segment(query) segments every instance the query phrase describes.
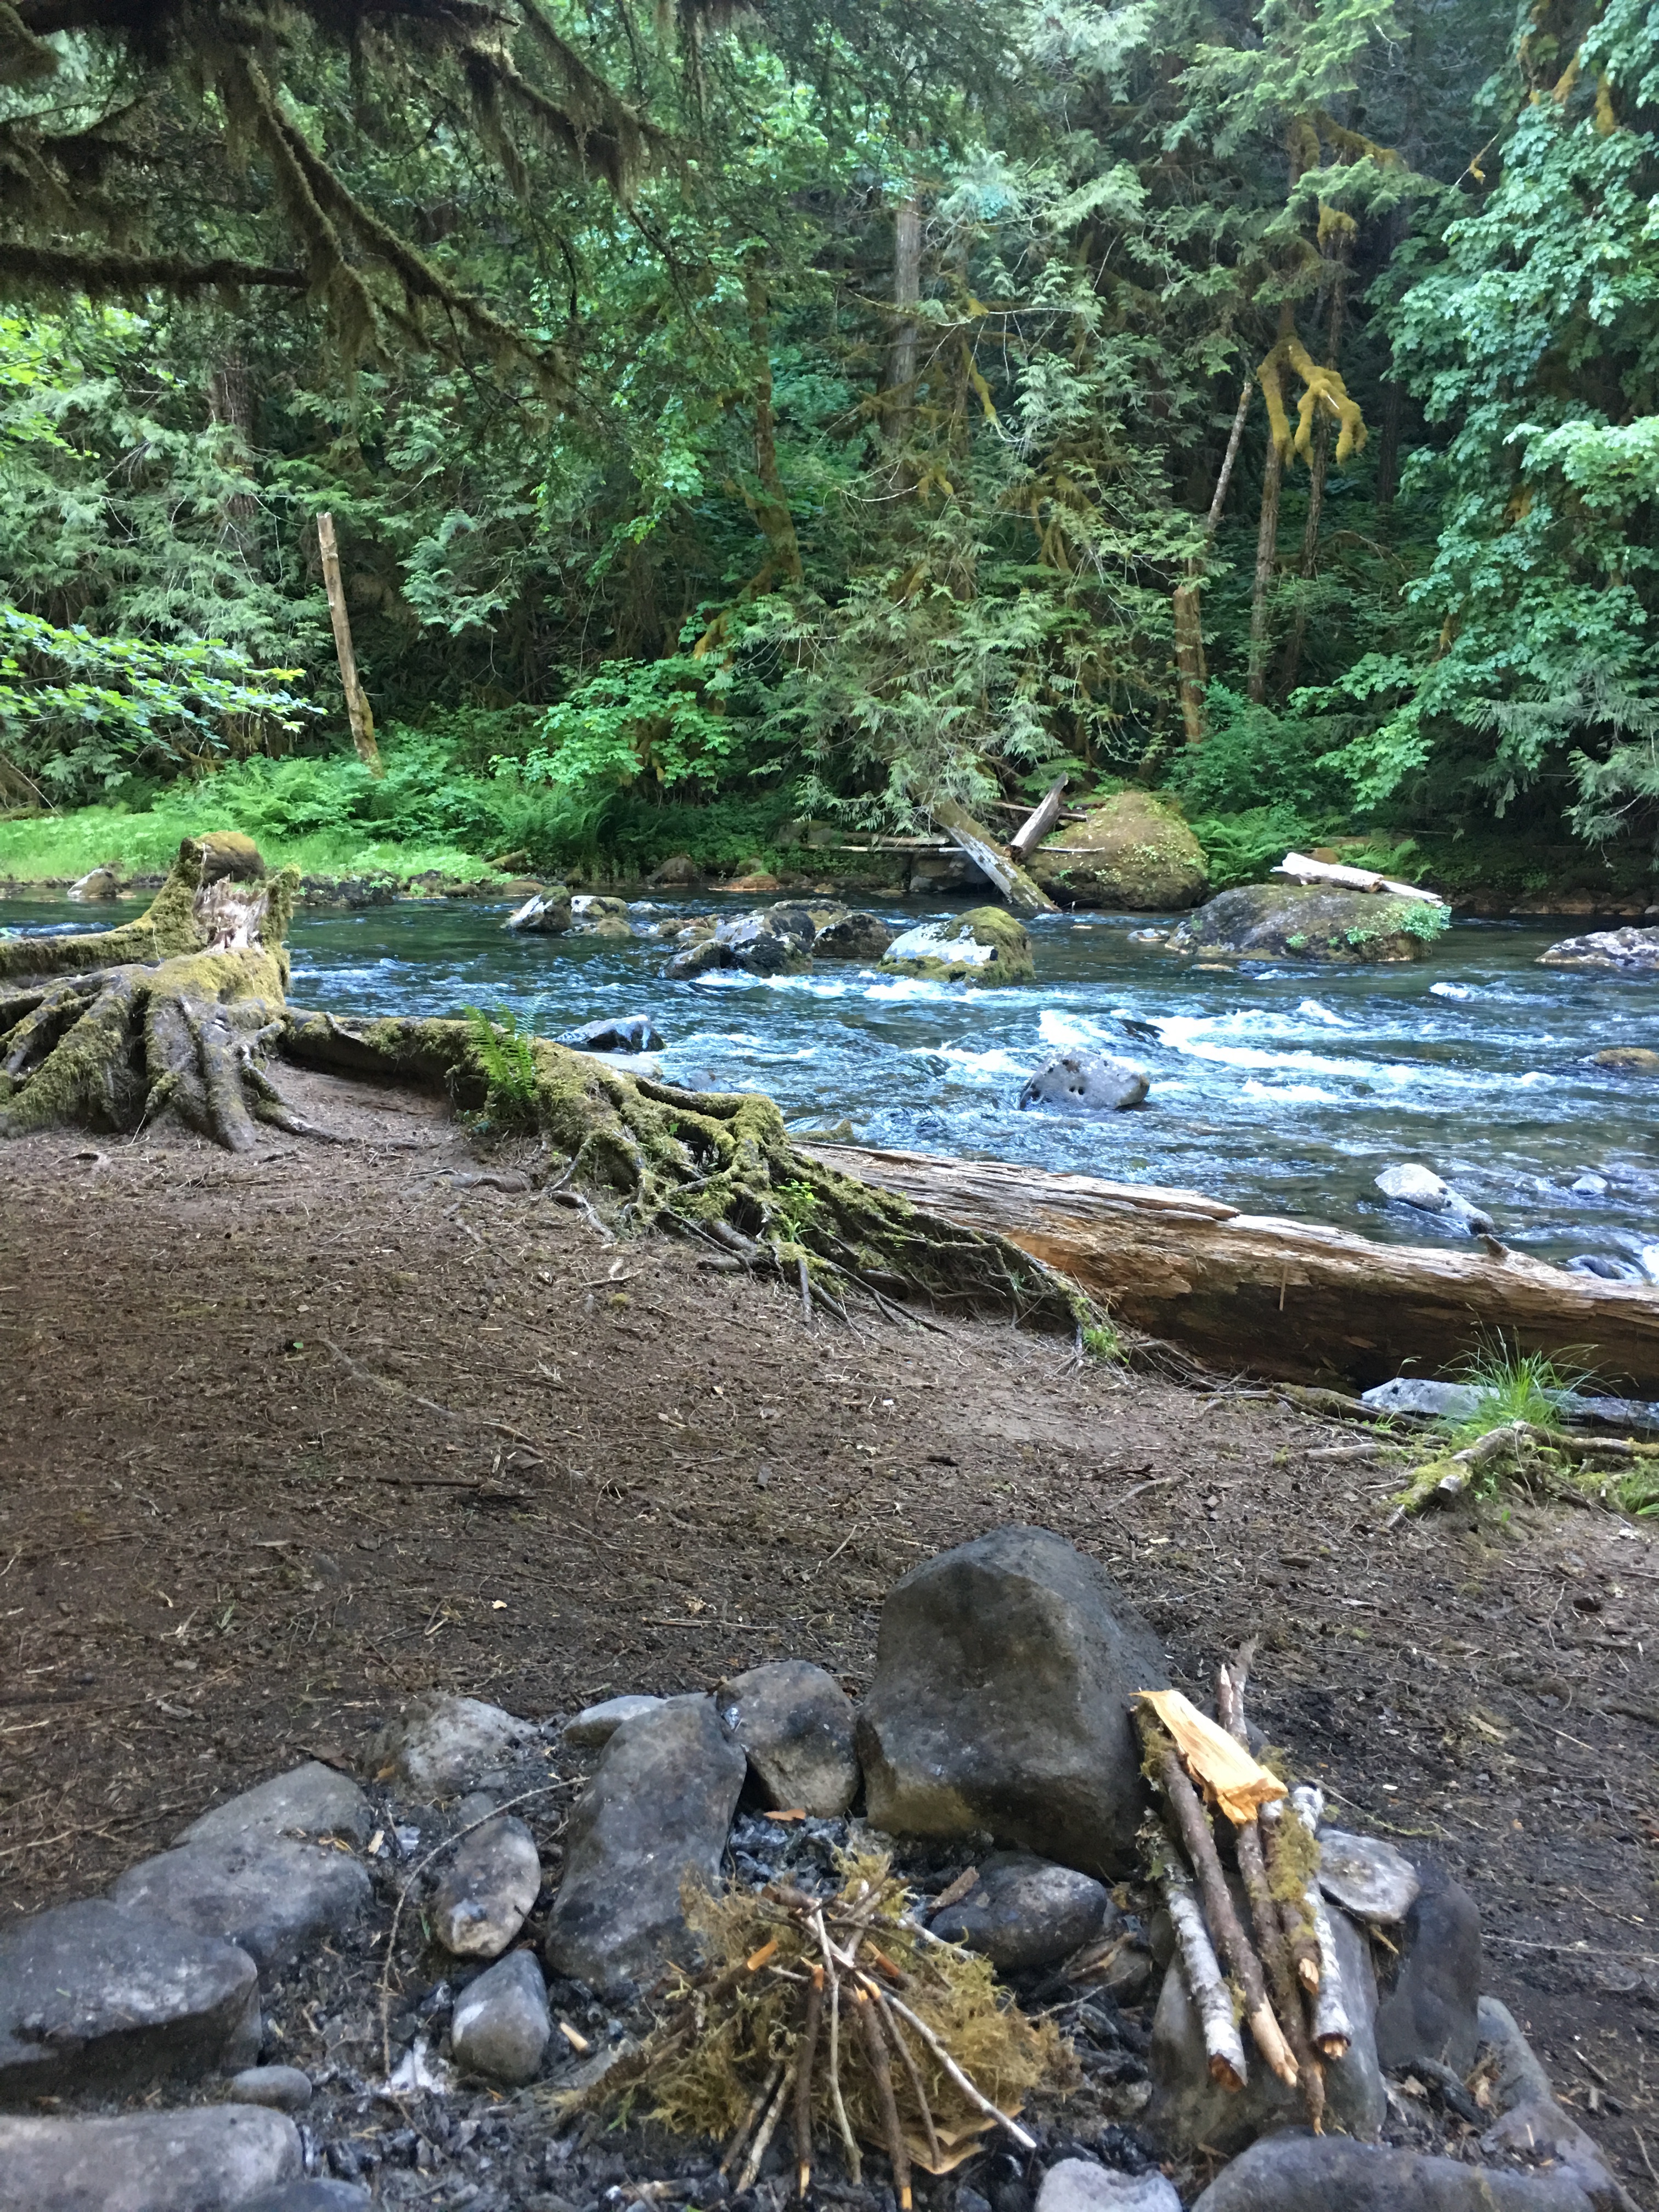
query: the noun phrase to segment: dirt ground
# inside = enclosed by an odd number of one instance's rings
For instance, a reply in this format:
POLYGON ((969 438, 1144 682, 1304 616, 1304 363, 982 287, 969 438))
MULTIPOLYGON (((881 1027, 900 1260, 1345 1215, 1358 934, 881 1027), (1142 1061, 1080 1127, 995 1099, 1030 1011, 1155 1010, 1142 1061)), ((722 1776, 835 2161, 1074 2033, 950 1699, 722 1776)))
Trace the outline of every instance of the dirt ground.
POLYGON ((425 1102, 329 1083, 328 1121, 349 1109, 367 1143, 225 1155, 170 1129, 125 1139, 52 1134, 7 1146, 0 1164, 0 1916, 99 1890, 210 1802, 310 1753, 350 1765, 390 1703, 434 1685, 482 1696, 539 1719, 623 1690, 684 1691, 775 1656, 817 1660, 857 1693, 869 1675, 883 1591, 919 1559, 1006 1521, 1042 1522, 1099 1557, 1168 1642, 1175 1678, 1199 1694, 1218 1654, 1255 1634, 1254 1716, 1349 1824, 1440 1860, 1480 1901, 1492 1990, 1510 2005, 1638 2202, 1659 2207, 1659 1930, 1655 1924, 1657 1551, 1650 1531, 1592 1509, 1486 1506, 1387 1532, 1382 1504, 1403 1462, 1276 1400, 1073 1364, 1069 1346, 981 1320, 924 1333, 860 1314, 855 1335, 773 1285, 708 1269, 672 1243, 608 1244, 590 1220, 542 1195, 476 1180, 493 1171, 425 1102))

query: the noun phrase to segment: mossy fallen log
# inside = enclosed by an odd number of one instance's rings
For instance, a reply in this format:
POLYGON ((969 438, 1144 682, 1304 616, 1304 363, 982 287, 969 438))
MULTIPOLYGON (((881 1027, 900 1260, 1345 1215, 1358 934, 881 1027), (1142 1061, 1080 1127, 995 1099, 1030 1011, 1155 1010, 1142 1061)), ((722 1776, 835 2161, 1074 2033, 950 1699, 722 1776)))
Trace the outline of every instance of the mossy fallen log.
POLYGON ((1245 1213, 1195 1193, 984 1162, 836 1146, 813 1148, 817 1157, 944 1218, 1002 1237, 1075 1281, 1120 1324, 1179 1346, 1214 1369, 1304 1383, 1340 1378, 1364 1388, 1407 1370, 1434 1375, 1500 1335, 1519 1352, 1571 1352, 1605 1389, 1659 1395, 1659 1291, 1570 1273, 1488 1242, 1480 1250, 1382 1244, 1324 1224, 1245 1213))

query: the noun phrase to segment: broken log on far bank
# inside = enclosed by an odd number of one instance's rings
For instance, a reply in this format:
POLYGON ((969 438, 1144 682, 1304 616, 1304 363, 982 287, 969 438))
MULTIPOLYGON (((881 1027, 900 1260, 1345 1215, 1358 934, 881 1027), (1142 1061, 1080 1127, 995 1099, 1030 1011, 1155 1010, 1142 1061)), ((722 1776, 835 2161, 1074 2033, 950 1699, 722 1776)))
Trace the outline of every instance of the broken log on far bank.
POLYGON ((1176 1345, 1216 1370, 1298 1382, 1340 1377, 1364 1387, 1411 1370, 1432 1375, 1500 1336, 1518 1351, 1556 1354, 1567 1346, 1604 1387, 1659 1396, 1659 1290, 1567 1272, 1498 1246, 1469 1249, 1384 1244, 1319 1223, 1246 1213, 1196 1193, 995 1163, 840 1146, 799 1148, 938 1217, 1000 1236, 1073 1279, 1108 1307, 1115 1322, 1176 1345))

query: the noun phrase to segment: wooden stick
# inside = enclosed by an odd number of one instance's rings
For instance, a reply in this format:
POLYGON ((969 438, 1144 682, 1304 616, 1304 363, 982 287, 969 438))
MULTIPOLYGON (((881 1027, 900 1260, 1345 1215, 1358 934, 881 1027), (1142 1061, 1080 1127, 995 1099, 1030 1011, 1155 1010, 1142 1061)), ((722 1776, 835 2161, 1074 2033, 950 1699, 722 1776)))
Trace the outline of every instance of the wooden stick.
POLYGON ((772 2098, 736 2181, 734 2193, 740 2196, 753 2185, 787 2101, 790 2083, 786 2069, 780 2067, 775 2093, 772 2098))
POLYGON ((728 2175, 751 2130, 760 2121, 783 2075, 784 2066, 781 2063, 774 2068, 753 2100, 744 2118, 732 2137, 720 2161, 719 2171, 723 2177, 728 2175))
POLYGON ((821 1964, 812 1969, 807 1999, 796 2076, 794 2119, 798 2169, 798 2196, 804 2202, 811 2186, 812 2156, 811 2106, 812 2079, 822 2017, 825 1974, 821 1964))
POLYGON ((831 2104, 846 2156, 849 2179, 854 2186, 860 2185, 861 2160, 855 2136, 851 2128, 841 2089, 839 2067, 840 1978, 832 1960, 831 1951, 821 1911, 813 1916, 811 1925, 823 1949, 830 1996, 830 2051, 829 2083, 831 2104))
MULTIPOLYGON (((973 2083, 932 2029, 896 1996, 887 1994, 885 2002, 919 2033, 955 2084, 978 2111, 1003 2128, 1024 2148, 1029 2151, 1036 2149, 1036 2139, 998 2108, 973 2083)), ((870 1986, 880 1994, 878 1985, 871 1982, 870 1986)))
POLYGON ((1175 1931, 1188 1987, 1200 2016, 1211 2078, 1231 2093, 1241 2092, 1248 2079, 1248 2066, 1231 1998, 1187 1873, 1161 1823, 1151 1822, 1142 1834, 1153 1876, 1162 1890, 1175 1931))
POLYGON ((1374 872, 1333 863, 1324 863, 1295 853, 1287 853, 1284 861, 1269 872, 1304 884, 1323 883, 1371 893, 1384 893, 1420 900, 1439 907, 1448 904, 1442 896, 1419 886, 1384 878, 1374 872))
POLYGON ((1284 1800, 1262 1806, 1258 1817, 1265 1844, 1270 1877, 1297 1979, 1303 1990, 1310 1996, 1320 1987, 1321 1960, 1313 1915, 1304 1893, 1291 1899, 1279 1894, 1288 1885, 1280 1870, 1284 1853, 1283 1823, 1289 1814, 1284 1800))
POLYGON ((331 513, 320 513, 317 518, 319 550, 339 667, 354 743, 360 762, 376 777, 384 774, 384 768, 376 741, 372 712, 357 670, 339 564, 336 535, 331 513))
MULTIPOLYGON (((1312 2008, 1312 2039, 1327 2058, 1340 2059, 1348 2051, 1352 2033, 1328 1911, 1316 1875, 1309 1885, 1305 1901, 1319 1951, 1320 1982, 1312 2008)), ((1300 1820, 1310 1837, 1314 1835, 1322 1811, 1322 1792, 1304 1784, 1291 1792, 1291 1817, 1300 1820)))
POLYGON ((1194 1870, 1211 1934, 1243 1994, 1246 2016, 1259 2049, 1273 2073, 1292 2087, 1298 2079, 1296 2060, 1268 2002, 1261 1965, 1240 1923, 1223 1875, 1212 1833, 1195 1789, 1182 1766, 1176 1746, 1150 1715, 1137 1710, 1144 1741, 1157 1759, 1158 1781, 1194 1870))
POLYGON ((942 2165, 942 2153, 931 2108, 918 2065, 899 2027, 885 1994, 877 1996, 889 2040, 898 2054, 908 2075, 921 2121, 930 2160, 936 2171, 942 2165))
POLYGON ((885 2037, 882 2027, 878 2002, 873 2002, 868 1990, 861 1986, 854 1992, 858 2016, 876 2089, 900 2212, 914 2212, 909 2160, 899 2122, 885 2037))

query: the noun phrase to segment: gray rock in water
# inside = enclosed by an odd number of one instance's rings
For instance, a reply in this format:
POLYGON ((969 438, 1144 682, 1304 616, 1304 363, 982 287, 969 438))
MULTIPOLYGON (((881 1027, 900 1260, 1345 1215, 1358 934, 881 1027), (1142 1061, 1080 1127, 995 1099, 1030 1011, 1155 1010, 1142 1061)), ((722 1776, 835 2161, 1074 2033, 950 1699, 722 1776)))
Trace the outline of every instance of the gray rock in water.
POLYGON ((664 1700, 650 1696, 627 1693, 585 1708, 567 1723, 561 1733, 562 1742, 569 1748, 599 1747, 607 1743, 619 1725, 639 1714, 656 1709, 664 1700))
POLYGON ((522 1948, 498 1961, 467 1986, 456 2001, 452 2021, 452 2046, 455 2062, 461 2069, 507 2086, 517 2086, 535 2078, 551 2030, 542 1970, 532 1952, 522 1948))
POLYGON ((415 1798, 432 1802, 451 1798, 476 1785, 483 1776, 500 1767, 520 1745, 536 1739, 535 1729, 498 1708, 474 1699, 434 1691, 413 1698, 379 1733, 373 1746, 372 1762, 376 1770, 392 1769, 392 1778, 415 1798))
POLYGON ((70 885, 66 896, 75 901, 98 902, 117 899, 119 896, 120 887, 118 877, 113 870, 101 867, 92 870, 70 885))
POLYGON ((811 947, 814 960, 873 964, 878 963, 898 933, 878 916, 866 911, 852 911, 833 916, 821 925, 811 947))
POLYGON ((635 1054, 663 1049, 664 1042, 651 1014, 642 1014, 597 1021, 562 1033, 557 1042, 573 1048, 592 1053, 623 1053, 635 1054))
POLYGON ((572 901, 568 891, 557 886, 534 894, 505 920, 503 928, 513 933, 557 935, 569 932, 573 925, 572 901))
POLYGON ((1384 1412, 1413 1413, 1434 1418, 1466 1419, 1477 1410, 1481 1394, 1474 1385, 1399 1376, 1362 1393, 1362 1403, 1384 1412))
MULTIPOLYGON (((1237 2151, 1267 2130, 1299 2123, 1304 2110, 1299 2093, 1281 2084, 1251 2045, 1248 2045, 1249 2077, 1243 2090, 1230 2094, 1210 2078, 1202 2029, 1178 1956, 1165 1972, 1154 2017, 1149 2059, 1154 2092, 1142 2124, 1146 2133, 1173 2155, 1184 2156, 1202 2142, 1223 2152, 1237 2151)), ((1375 2039, 1376 1986, 1366 1941, 1342 1911, 1333 1909, 1330 1917, 1353 2036, 1347 2054, 1326 2067, 1327 2124, 1368 2142, 1376 2141, 1387 2112, 1387 2095, 1375 2039)), ((1236 1884, 1233 1891, 1244 1925, 1249 1925, 1249 1908, 1236 1884)))
POLYGON ((293 2122, 280 2113, 250 2106, 221 2106, 91 2118, 0 2117, 0 2212, 245 2212, 270 2189, 298 2182, 303 2175, 303 2148, 293 2122))
POLYGON ((1038 2192, 1036 2212, 1180 2212, 1180 2197, 1169 2179, 1155 2170, 1136 2177, 1080 2159, 1066 2159, 1048 2168, 1038 2192))
POLYGON ((552 1970, 619 1997, 658 1970, 667 1950, 689 1940, 679 1899, 682 1881, 690 1872, 714 1888, 747 1763, 744 1753, 723 1731, 711 1698, 675 1698, 623 1723, 607 1742, 587 1793, 576 1808, 567 1832, 564 1875, 550 1920, 544 1956, 552 1970))
POLYGON ((1557 942, 1539 957, 1538 963, 1631 974, 1650 974, 1659 970, 1659 927, 1642 928, 1630 927, 1611 931, 1593 933, 1557 942))
POLYGON ((337 1850, 309 1844, 252 1838, 192 1843, 138 1863, 119 1877, 110 1895, 121 1910, 149 1912, 201 1936, 216 1937, 246 1950, 262 1967, 288 1963, 319 1936, 343 1932, 362 1917, 372 1896, 372 1882, 362 1863, 337 1850))
POLYGON ((1146 1070, 1127 1059, 1111 1054, 1072 1050, 1054 1055, 1027 1080, 1018 1096, 1018 1107, 1084 1115, 1123 1111, 1139 1106, 1147 1097, 1151 1082, 1146 1070))
POLYGON ((1591 2212, 1591 2200, 1565 2175, 1533 2174, 1474 2166, 1408 2149, 1374 2148, 1336 2136, 1282 2133, 1261 2140, 1225 2166, 1193 2206, 1193 2212, 1591 2212))
POLYGON ((1352 1834, 1333 1828, 1322 1828, 1319 1833, 1320 1859, 1318 1880, 1323 1893, 1359 1919, 1390 1925, 1404 1919, 1423 1886, 1417 1869, 1400 1851, 1380 1839, 1352 1834))
POLYGON ((540 1885, 540 1865, 535 1841, 525 1822, 505 1814, 463 1837, 439 1881, 430 1907, 431 1923, 438 1942, 454 1955, 489 1960, 498 1958, 515 1939, 534 1904, 540 1885))
POLYGON ((846 1812, 855 1797, 861 1777, 854 1745, 854 1709, 838 1683, 823 1669, 804 1661, 787 1661, 756 1668, 721 1683, 715 1695, 721 1722, 742 1747, 769 1806, 802 1809, 814 1817, 832 1818, 846 1812))
POLYGON ((714 941, 724 950, 729 964, 762 976, 801 971, 809 966, 817 927, 811 910, 799 902, 790 902, 720 923, 714 941))
POLYGON ((1375 1178, 1375 1186, 1389 1199, 1459 1224, 1468 1232, 1493 1233, 1493 1218, 1461 1195, 1426 1167, 1414 1162, 1389 1167, 1375 1178))
POLYGON ((737 966, 730 948, 714 935, 698 939, 684 945, 671 957, 664 972, 667 979, 678 981, 693 980, 704 973, 737 966))
POLYGON ((228 2100, 292 2113, 305 2109, 313 2096, 313 2081, 302 2069, 283 2065, 250 2067, 235 2075, 227 2086, 228 2100))
POLYGON ((1204 957, 1282 958, 1344 964, 1411 961, 1422 957, 1449 921, 1448 908, 1425 900, 1327 886, 1253 884, 1222 891, 1170 933, 1166 950, 1204 957))
POLYGON ((334 1836, 346 1837, 360 1847, 368 1842, 375 1822, 373 1809, 362 1790, 348 1777, 318 1761, 310 1761, 212 1808, 174 1836, 175 1844, 301 1837, 316 1839, 334 1836))
POLYGON ((1135 1691, 1167 1685, 1160 1643, 1101 1567, 1050 1530, 1007 1526, 923 1563, 896 1583, 884 1604, 875 1672, 855 1729, 872 1826, 896 1833, 960 1835, 988 1830, 997 1841, 1109 1880, 1133 1869, 1146 1796, 1128 1707, 1135 1691))
POLYGON ((53 1908, 9 1925, 0 1935, 0 2106, 74 2088, 117 2089, 248 2064, 258 2057, 262 2031, 257 1970, 249 1954, 226 1943, 193 1935, 169 1922, 97 1899, 53 1908))
POLYGON ((979 1886, 958 1904, 947 1907, 930 1922, 932 1932, 946 1941, 957 1942, 989 1958, 1001 1973, 1056 1963, 1090 1942, 1102 1928, 1110 1901, 1105 1887, 1090 1876, 1025 1852, 993 1854, 981 1864, 979 1886))
POLYGON ((1421 2056, 1466 2074, 1473 2065, 1480 2036, 1479 2000, 1485 1973, 1479 1908, 1466 1890, 1433 1867, 1421 1868, 1422 1887, 1399 1933, 1400 1955, 1379 2006, 1376 2029, 1378 2054, 1387 2069, 1407 2067, 1421 2056))

